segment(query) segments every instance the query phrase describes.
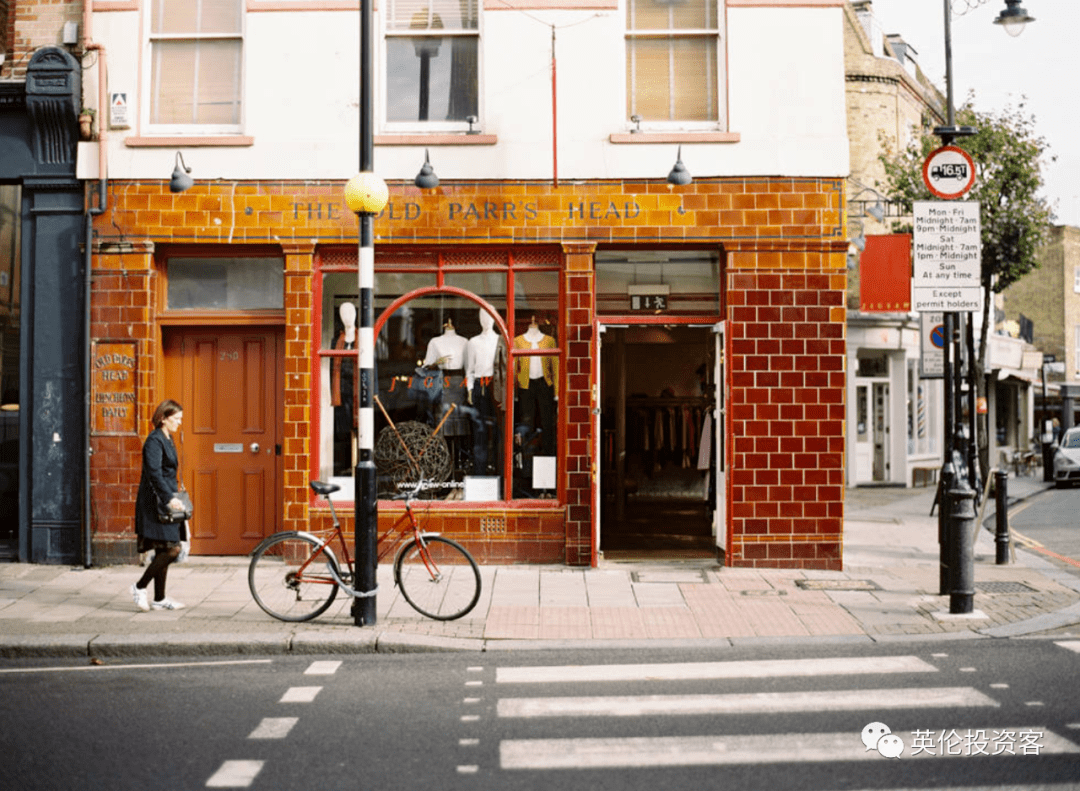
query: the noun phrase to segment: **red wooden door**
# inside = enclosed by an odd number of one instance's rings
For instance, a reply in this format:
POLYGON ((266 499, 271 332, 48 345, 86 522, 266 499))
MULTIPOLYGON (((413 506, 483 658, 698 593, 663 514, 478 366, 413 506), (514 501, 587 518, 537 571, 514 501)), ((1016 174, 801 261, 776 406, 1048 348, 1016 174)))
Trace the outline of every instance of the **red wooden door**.
POLYGON ((249 552, 262 538, 280 529, 282 512, 283 370, 283 332, 275 329, 251 328, 172 328, 164 333, 166 397, 176 398, 185 408, 180 447, 182 476, 196 508, 191 524, 193 555, 241 555, 249 552))

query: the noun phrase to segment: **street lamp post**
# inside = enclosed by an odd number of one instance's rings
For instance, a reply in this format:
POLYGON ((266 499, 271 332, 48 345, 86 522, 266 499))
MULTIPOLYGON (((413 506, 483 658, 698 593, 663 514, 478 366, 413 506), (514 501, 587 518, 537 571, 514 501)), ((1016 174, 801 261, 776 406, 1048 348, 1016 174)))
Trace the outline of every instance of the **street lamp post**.
MULTIPOLYGON (((940 595, 950 595, 950 614, 968 614, 974 610, 974 572, 973 533, 976 517, 974 505, 976 494, 969 483, 975 472, 975 454, 971 452, 976 441, 974 411, 972 407, 970 436, 964 437, 957 427, 963 422, 958 414, 961 401, 961 365, 960 350, 961 326, 966 320, 970 337, 972 316, 947 311, 943 318, 945 341, 943 352, 945 438, 944 443, 945 460, 941 480, 942 501, 940 505, 942 515, 940 595)), ((951 0, 944 0, 944 44, 945 50, 947 119, 944 127, 935 128, 934 132, 946 147, 958 137, 969 136, 977 132, 973 126, 956 126, 953 85, 951 27, 951 0)), ((1033 20, 1019 4, 1021 0, 1005 0, 1006 8, 994 22, 1005 26, 1010 35, 1018 35, 1024 24, 1033 20)), ((976 384, 973 379, 968 385, 972 395, 976 384)), ((974 360, 969 360, 969 370, 974 374, 974 360)))
POLYGON ((353 602, 352 615, 356 626, 376 624, 377 560, 377 493, 374 457, 374 397, 377 384, 374 368, 374 218, 385 208, 389 197, 386 183, 373 172, 373 28, 371 0, 360 0, 360 30, 359 173, 345 185, 346 206, 358 216, 358 278, 359 284, 358 341, 360 384, 357 449, 357 462, 354 471, 354 539, 356 570, 355 589, 359 592, 353 602))

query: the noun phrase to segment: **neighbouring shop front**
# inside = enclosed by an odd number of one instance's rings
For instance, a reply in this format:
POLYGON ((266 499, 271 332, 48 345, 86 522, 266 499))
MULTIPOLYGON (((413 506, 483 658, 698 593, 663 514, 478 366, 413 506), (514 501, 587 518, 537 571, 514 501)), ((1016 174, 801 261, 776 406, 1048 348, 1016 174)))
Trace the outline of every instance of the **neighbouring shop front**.
POLYGON ((77 115, 81 100, 81 66, 64 48, 49 46, 37 50, 8 68, 26 77, 0 80, 0 560, 72 564, 87 560, 90 534, 83 530, 87 488, 86 465, 86 385, 84 371, 86 348, 83 244, 86 239, 84 185, 76 179, 77 115))
MULTIPOLYGON (((483 562, 594 564, 602 557, 716 557, 728 564, 840 568, 844 480, 844 253, 841 180, 779 179, 702 179, 680 189, 653 182, 589 182, 559 188, 545 183, 458 183, 427 191, 391 183, 391 202, 376 222, 376 454, 380 520, 391 520, 402 506, 392 498, 422 470, 427 526, 459 539, 483 562)), ((344 210, 341 185, 253 182, 202 184, 175 196, 161 183, 112 182, 109 213, 98 219, 92 302, 95 364, 129 374, 94 380, 93 464, 96 554, 119 561, 135 556, 130 524, 141 443, 155 402, 173 396, 185 406, 181 467, 196 504, 193 551, 204 554, 242 554, 275 529, 314 529, 329 524, 329 512, 307 489, 310 479, 333 480, 350 531, 358 381, 356 218, 344 210)))

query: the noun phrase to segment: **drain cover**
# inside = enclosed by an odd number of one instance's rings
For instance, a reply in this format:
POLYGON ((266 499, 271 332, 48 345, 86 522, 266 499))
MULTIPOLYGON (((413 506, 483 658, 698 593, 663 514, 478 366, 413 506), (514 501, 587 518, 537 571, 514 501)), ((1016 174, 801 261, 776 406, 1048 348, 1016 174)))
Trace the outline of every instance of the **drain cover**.
POLYGON ((642 583, 677 583, 688 584, 709 582, 706 570, 676 570, 665 571, 661 570, 651 571, 636 571, 631 573, 633 582, 642 583))
POLYGON ((1038 590, 1022 582, 1008 581, 988 581, 975 583, 975 588, 986 593, 1025 593, 1038 590))
POLYGON ((794 581, 796 585, 805 590, 826 590, 849 591, 870 591, 881 590, 877 584, 869 580, 831 580, 806 579, 794 581))

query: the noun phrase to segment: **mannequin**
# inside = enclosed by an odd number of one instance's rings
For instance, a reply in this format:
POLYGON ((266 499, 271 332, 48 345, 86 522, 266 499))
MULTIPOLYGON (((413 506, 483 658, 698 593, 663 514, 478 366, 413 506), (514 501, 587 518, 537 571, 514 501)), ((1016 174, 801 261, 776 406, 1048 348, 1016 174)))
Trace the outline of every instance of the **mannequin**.
MULTIPOLYGON (((516 361, 515 376, 521 413, 516 423, 531 429, 538 424, 541 431, 541 455, 554 456, 556 451, 555 402, 558 396, 558 358, 554 356, 519 356, 516 361)), ((542 332, 537 317, 533 316, 525 333, 514 338, 514 349, 553 349, 557 347, 554 338, 542 332)))
POLYGON ((450 405, 455 403, 458 407, 444 424, 442 433, 448 438, 461 436, 468 433, 469 421, 460 408, 466 403, 466 390, 464 370, 468 340, 456 333, 452 318, 448 317, 443 325, 443 332, 429 341, 425 358, 423 363, 424 367, 436 366, 441 369, 443 376, 443 384, 439 420, 449 411, 450 405))
MULTIPOLYGON (((355 358, 350 357, 333 357, 331 361, 331 404, 334 409, 334 474, 349 475, 352 465, 359 392, 358 371, 355 358)), ((350 302, 344 302, 338 310, 343 327, 333 345, 334 350, 350 350, 356 348, 356 306, 350 302)))
POLYGON ((501 467, 501 455, 500 430, 502 421, 497 412, 502 408, 505 390, 506 347, 502 338, 494 329, 494 319, 486 310, 480 309, 479 316, 482 332, 468 341, 466 359, 466 380, 468 391, 468 400, 473 409, 470 415, 473 421, 473 451, 474 473, 478 475, 498 474, 501 467), (495 456, 492 460, 492 468, 488 467, 488 437, 494 437, 495 456))

